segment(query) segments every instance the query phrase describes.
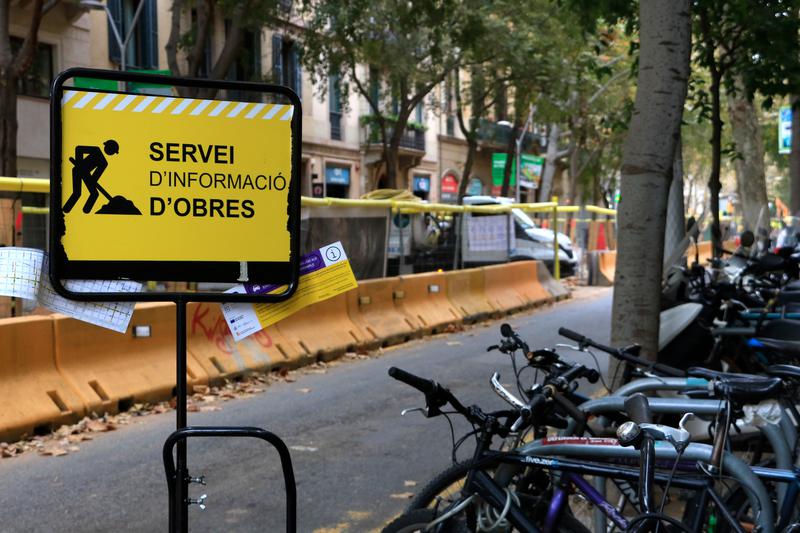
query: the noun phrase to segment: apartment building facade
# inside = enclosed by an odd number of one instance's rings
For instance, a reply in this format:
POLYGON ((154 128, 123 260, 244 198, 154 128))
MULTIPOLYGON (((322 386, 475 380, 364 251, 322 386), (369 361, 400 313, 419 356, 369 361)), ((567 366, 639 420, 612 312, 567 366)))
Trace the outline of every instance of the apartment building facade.
MULTIPOLYGON (((283 24, 281 28, 263 27, 260 32, 248 32, 228 75, 229 79, 279 83, 293 88, 302 99, 303 123, 301 189, 303 195, 355 198, 384 185, 380 170, 381 147, 369 125, 361 118, 370 115, 368 103, 354 90, 349 91, 348 101, 344 102, 334 80, 329 80, 324 96, 300 65, 303 28, 296 22, 283 24)), ((86 8, 78 0, 63 2, 43 19, 38 56, 21 89, 19 100, 19 175, 28 177, 49 178, 48 88, 53 76, 66 68, 80 66, 108 69, 120 69, 120 51, 114 40, 107 11, 86 8)), ((441 84, 416 111, 411 120, 425 128, 408 129, 401 144, 401 171, 397 185, 429 201, 455 202, 467 151, 466 143, 457 125, 452 107, 447 105, 446 84, 441 84)), ((172 1, 164 0, 106 0, 113 20, 123 35, 133 34, 125 53, 128 68, 169 73, 166 48, 170 33, 172 1), (140 1, 145 3, 134 26, 133 18, 140 1)), ((488 194, 496 191, 492 184, 492 155, 507 148, 507 143, 496 134, 503 129, 488 121, 466 191, 471 194, 488 194)), ((229 25, 218 12, 214 18, 206 52, 206 73, 223 48, 229 25)), ((24 35, 28 15, 23 7, 12 8, 11 35, 24 35)), ((188 30, 192 22, 192 13, 184 13, 182 25, 188 30)))

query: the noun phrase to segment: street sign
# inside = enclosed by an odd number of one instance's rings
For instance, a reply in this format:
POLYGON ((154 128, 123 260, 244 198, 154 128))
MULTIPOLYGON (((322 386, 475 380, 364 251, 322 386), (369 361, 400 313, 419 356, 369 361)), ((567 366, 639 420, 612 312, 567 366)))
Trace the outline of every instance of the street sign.
MULTIPOLYGON (((520 184, 522 188, 537 188, 542 175, 544 163, 544 157, 526 154, 522 154, 520 158, 520 166, 522 177, 520 184)), ((509 154, 503 153, 492 153, 492 181, 494 188, 499 190, 503 183, 506 161, 509 154)), ((509 186, 515 188, 516 178, 516 173, 515 162, 512 158, 509 186)))
POLYGON ((53 179, 51 252, 55 279, 121 279, 290 284, 297 279, 299 204, 300 102, 290 90, 257 84, 210 83, 214 88, 262 93, 260 102, 150 95, 117 91, 71 88, 68 83, 76 76, 115 80, 125 78, 142 84, 149 81, 178 86, 189 81, 172 78, 87 71, 83 69, 62 73, 55 82, 52 106, 54 138, 51 146, 53 179))
POLYGON ((778 132, 779 154, 791 154, 792 130, 792 110, 790 106, 780 107, 778 132))

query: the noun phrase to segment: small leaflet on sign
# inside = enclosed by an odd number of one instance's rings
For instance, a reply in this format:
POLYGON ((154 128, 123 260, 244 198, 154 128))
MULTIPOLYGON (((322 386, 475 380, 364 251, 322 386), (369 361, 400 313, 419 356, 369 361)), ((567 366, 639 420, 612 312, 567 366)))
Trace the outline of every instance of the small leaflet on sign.
MULTIPOLYGON (((309 305, 328 299, 357 287, 357 283, 341 242, 337 242, 329 245, 303 256, 300 261, 300 276, 297 290, 291 298, 283 302, 266 304, 232 303, 222 304, 222 312, 236 342, 271 325, 309 305)), ((225 292, 243 294, 267 294, 283 290, 285 286, 273 285, 239 285, 225 292)))
MULTIPOLYGON (((67 299, 56 293, 49 280, 48 256, 43 250, 18 247, 2 247, 0 251, 0 295, 32 300, 49 309, 86 322, 122 333, 126 331, 134 310, 134 302, 80 302, 67 299)), ((130 281, 96 280, 68 280, 65 284, 66 288, 75 292, 141 292, 142 287, 141 283, 130 281)))

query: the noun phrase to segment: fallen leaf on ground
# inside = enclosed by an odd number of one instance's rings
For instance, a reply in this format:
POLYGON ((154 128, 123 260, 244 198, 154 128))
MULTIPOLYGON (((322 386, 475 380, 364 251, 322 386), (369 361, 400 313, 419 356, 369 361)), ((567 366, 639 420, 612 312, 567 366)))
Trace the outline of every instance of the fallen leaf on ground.
POLYGON ((93 432, 105 432, 114 430, 117 428, 114 424, 100 420, 88 420, 86 423, 86 430, 93 432))
POLYGON ((60 456, 67 455, 68 451, 62 448, 58 447, 45 447, 40 450, 40 454, 42 455, 55 457, 60 456))
POLYGON ((299 391, 298 392, 305 394, 309 393, 312 390, 309 388, 301 388, 297 390, 299 391))
POLYGON ((221 410, 221 407, 214 405, 204 405, 199 408, 200 413, 201 412, 206 412, 217 411, 221 410))
POLYGON ((462 345, 462 342, 458 341, 448 341, 446 344, 449 346, 458 346, 462 345))
POLYGON ((400 493, 396 493, 390 494, 390 498, 397 499, 410 499, 414 496, 414 492, 404 492, 400 493))
POLYGON ((413 487, 417 485, 417 482, 412 480, 408 480, 404 481, 404 486, 407 487, 413 487))

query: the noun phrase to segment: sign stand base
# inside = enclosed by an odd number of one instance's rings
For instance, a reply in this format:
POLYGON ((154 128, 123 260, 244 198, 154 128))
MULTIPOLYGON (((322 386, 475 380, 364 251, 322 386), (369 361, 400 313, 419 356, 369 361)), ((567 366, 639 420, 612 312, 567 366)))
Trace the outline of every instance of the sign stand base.
POLYGON ((205 485, 204 477, 192 478, 189 473, 187 462, 187 439, 197 437, 246 437, 257 438, 267 442, 278 451, 284 476, 286 499, 286 532, 292 533, 296 532, 296 487, 290 453, 285 443, 274 434, 261 428, 224 426, 214 427, 187 427, 187 377, 186 314, 187 298, 180 297, 175 299, 176 307, 176 344, 177 348, 176 407, 176 421, 177 429, 167 439, 163 448, 163 459, 169 491, 169 532, 174 533, 188 533, 188 509, 190 505, 196 504, 204 507, 204 496, 196 500, 189 499, 189 483, 199 483, 205 485))

